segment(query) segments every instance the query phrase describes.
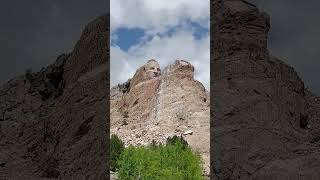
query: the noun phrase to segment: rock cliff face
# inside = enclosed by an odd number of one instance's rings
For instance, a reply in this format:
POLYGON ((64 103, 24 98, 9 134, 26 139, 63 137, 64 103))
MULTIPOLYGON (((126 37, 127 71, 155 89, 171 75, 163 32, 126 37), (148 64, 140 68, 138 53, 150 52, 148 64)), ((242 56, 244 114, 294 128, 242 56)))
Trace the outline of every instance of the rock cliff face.
POLYGON ((107 17, 103 16, 95 20, 86 27, 80 39, 71 53, 59 56, 55 63, 37 73, 28 72, 24 75, 18 76, 2 86, 0 92, 0 179, 86 179, 107 179, 107 136, 106 125, 108 120, 107 93, 109 80, 107 74, 108 70, 107 55, 108 48, 107 17))
POLYGON ((304 84, 293 68, 287 65, 269 53, 267 47, 267 37, 270 26, 269 17, 266 13, 260 12, 257 7, 243 0, 214 0, 213 5, 213 58, 211 71, 213 72, 212 100, 213 106, 213 118, 211 124, 212 161, 211 166, 212 177, 216 179, 312 179, 320 176, 320 166, 319 133, 318 128, 320 124, 319 118, 319 101, 305 89, 304 84))
POLYGON ((209 174, 209 157, 210 137, 209 130, 210 107, 209 94, 201 83, 193 79, 194 68, 189 62, 182 60, 178 60, 167 67, 161 72, 158 64, 155 60, 151 60, 145 65, 138 69, 132 79, 125 83, 111 89, 111 134, 116 134, 127 144, 137 145, 141 144, 145 145, 151 143, 153 139, 157 142, 165 143, 167 137, 175 135, 182 135, 192 147, 202 155, 206 174, 209 174), (184 133, 188 131, 192 133, 184 133))

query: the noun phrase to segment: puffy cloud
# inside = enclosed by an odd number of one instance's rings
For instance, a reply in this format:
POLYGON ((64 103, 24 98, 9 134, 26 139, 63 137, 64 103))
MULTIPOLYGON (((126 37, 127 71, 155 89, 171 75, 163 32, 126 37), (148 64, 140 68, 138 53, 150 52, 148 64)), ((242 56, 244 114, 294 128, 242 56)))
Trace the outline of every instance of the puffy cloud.
POLYGON ((121 27, 132 28, 140 28, 144 29, 149 33, 154 34, 159 32, 163 32, 181 23, 187 19, 190 19, 191 21, 198 22, 204 26, 208 28, 209 12, 209 0, 201 0, 197 1, 191 0, 151 0, 111 0, 111 31, 115 31, 116 29, 121 27))

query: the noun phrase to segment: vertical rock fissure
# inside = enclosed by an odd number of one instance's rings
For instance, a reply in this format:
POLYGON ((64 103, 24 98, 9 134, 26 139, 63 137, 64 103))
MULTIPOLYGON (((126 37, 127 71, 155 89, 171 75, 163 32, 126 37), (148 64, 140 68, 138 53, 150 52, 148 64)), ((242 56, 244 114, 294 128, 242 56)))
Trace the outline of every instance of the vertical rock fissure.
POLYGON ((159 109, 161 109, 161 105, 160 101, 161 103, 160 99, 162 94, 162 90, 163 82, 162 77, 160 77, 160 81, 159 86, 156 93, 155 106, 155 107, 151 116, 153 122, 154 121, 156 123, 160 122, 159 121, 159 109))

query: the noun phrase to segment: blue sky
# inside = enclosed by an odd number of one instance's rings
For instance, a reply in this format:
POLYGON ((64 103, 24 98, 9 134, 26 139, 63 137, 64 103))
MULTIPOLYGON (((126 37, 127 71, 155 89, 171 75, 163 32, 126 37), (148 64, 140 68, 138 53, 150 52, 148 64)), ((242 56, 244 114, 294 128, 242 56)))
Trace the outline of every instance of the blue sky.
POLYGON ((111 0, 111 86, 124 82, 133 76, 136 70, 150 59, 155 59, 159 62, 161 69, 172 63, 177 59, 183 59, 188 61, 195 66, 195 78, 204 84, 204 86, 209 90, 210 72, 210 57, 209 16, 209 0, 201 0, 196 2, 192 0, 177 0, 173 1, 165 0, 111 0))
POLYGON ((136 44, 140 42, 141 40, 145 35, 145 33, 143 29, 137 28, 132 29, 124 28, 120 28, 116 30, 115 34, 117 37, 116 41, 115 39, 112 39, 111 41, 111 45, 114 46, 119 46, 122 50, 127 51, 131 46, 136 44))
MULTIPOLYGON (((149 36, 145 39, 147 35, 146 34, 145 30, 141 28, 130 28, 122 27, 113 32, 117 39, 112 39, 111 41, 111 45, 120 47, 120 49, 124 51, 128 51, 130 47, 140 43, 146 42, 151 40, 153 36, 149 36)), ((185 22, 187 27, 185 28, 193 29, 192 36, 197 40, 204 38, 208 35, 209 31, 209 29, 202 26, 199 23, 195 22, 189 20, 185 22)), ((173 27, 162 33, 160 33, 156 34, 160 37, 164 37, 167 36, 172 37, 176 31, 180 29, 183 25, 181 25, 181 24, 174 27, 173 27)))

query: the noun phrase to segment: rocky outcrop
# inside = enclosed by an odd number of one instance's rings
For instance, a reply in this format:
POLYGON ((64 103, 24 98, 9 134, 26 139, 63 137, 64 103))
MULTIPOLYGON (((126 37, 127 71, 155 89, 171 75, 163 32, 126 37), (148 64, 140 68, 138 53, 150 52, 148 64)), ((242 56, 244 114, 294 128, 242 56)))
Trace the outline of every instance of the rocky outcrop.
POLYGON ((154 140, 159 143, 165 143, 167 137, 176 135, 184 137, 194 150, 198 151, 202 156, 207 176, 209 172, 209 130, 209 125, 210 107, 209 94, 201 83, 193 79, 194 68, 189 62, 182 60, 178 60, 161 71, 158 64, 155 60, 152 60, 137 70, 132 79, 126 83, 115 87, 111 89, 111 134, 116 134, 124 141, 126 145, 144 145, 149 144, 154 140), (122 89, 127 86, 126 90, 122 89))
MULTIPOLYGON (((319 127, 320 122, 310 115, 310 103, 304 84, 294 69, 287 65, 269 53, 267 47, 267 37, 270 26, 269 17, 266 13, 260 12, 257 7, 243 0, 214 0, 213 5, 213 59, 211 71, 213 71, 213 85, 212 89, 213 117, 211 125, 212 155, 211 170, 213 179, 301 179, 299 178, 311 179, 320 175, 316 169, 320 169, 319 157, 320 159, 319 143, 316 139, 319 135, 313 128, 319 127)), ((313 107, 319 106, 313 103, 313 107)))
POLYGON ((56 62, 36 73, 29 71, 24 75, 18 76, 2 86, 0 92, 0 179, 107 179, 107 130, 107 107, 108 73, 107 53, 108 49, 107 16, 102 16, 95 20, 86 27, 80 39, 72 52, 58 57, 56 62))

